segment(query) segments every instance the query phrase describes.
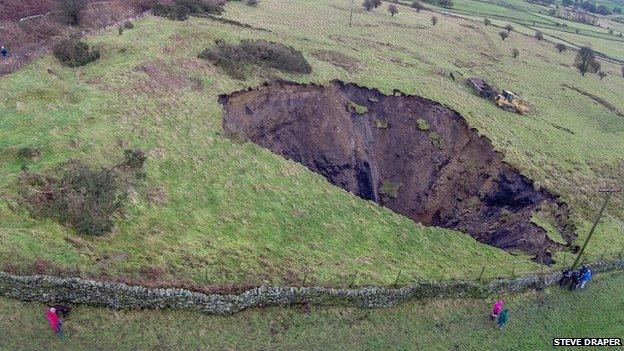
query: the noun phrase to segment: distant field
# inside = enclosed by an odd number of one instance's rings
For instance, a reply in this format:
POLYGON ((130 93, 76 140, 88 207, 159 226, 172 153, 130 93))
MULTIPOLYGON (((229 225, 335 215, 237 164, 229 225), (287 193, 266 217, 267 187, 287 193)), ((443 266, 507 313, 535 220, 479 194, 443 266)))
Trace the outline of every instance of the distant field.
MULTIPOLYGON (((241 144, 223 137, 217 95, 238 90, 276 77, 303 82, 326 82, 337 78, 390 92, 395 89, 433 99, 461 113, 473 127, 492 140, 494 147, 505 155, 506 160, 571 205, 580 240, 584 239, 601 199, 595 189, 623 182, 624 120, 584 94, 560 86, 563 82, 595 95, 624 111, 624 84, 619 65, 603 62, 603 68, 609 75, 602 81, 595 75, 582 76, 571 66, 575 52, 558 53, 551 44, 514 32, 503 43, 498 36, 499 28, 473 21, 437 14, 441 21, 432 28, 430 11, 415 12, 400 5, 400 13, 391 18, 384 7, 374 12, 354 11, 354 27, 348 28, 349 2, 266 0, 257 8, 234 2, 227 5, 225 17, 271 31, 261 31, 194 17, 183 23, 147 16, 121 35, 115 29, 86 39, 103 51, 100 61, 79 69, 63 68, 49 55, 14 74, 0 78, 5 93, 0 98, 0 192, 8 202, 0 201, 0 263, 24 273, 49 267, 89 276, 107 276, 168 282, 188 281, 200 284, 261 283, 298 283, 306 276, 310 284, 345 284, 357 273, 356 284, 393 283, 400 269, 404 280, 473 277, 486 265, 485 278, 540 269, 523 258, 476 242, 464 233, 425 227, 330 185, 319 175, 251 144, 241 144), (23 164, 35 171, 49 171, 70 158, 80 158, 94 165, 109 165, 119 161, 125 148, 142 148, 148 152, 147 181, 136 192, 114 232, 101 238, 80 236, 51 220, 32 220, 24 210, 10 210, 17 195, 16 178, 23 164), (196 55, 218 39, 233 41, 255 37, 282 42, 301 50, 314 68, 310 76, 292 76, 273 72, 241 82, 231 78, 196 55), (460 83, 447 78, 450 71, 466 76, 481 76, 500 88, 513 90, 536 106, 536 112, 528 117, 511 114, 478 97, 460 83), (348 71, 314 57, 316 50, 334 50, 352 58, 357 69, 348 71), (39 147, 44 155, 36 162, 25 162, 16 155, 25 146, 39 147), (163 204, 148 203, 145 195, 153 188, 163 188, 166 194, 163 204), (510 58, 513 47, 521 50, 518 59, 510 58)), ((615 197, 588 250, 589 258, 617 254, 624 246, 624 198, 615 197)), ((558 264, 571 261, 571 254, 557 254, 558 264)))
POLYGON ((492 301, 470 300, 442 300, 413 302, 387 309, 330 308, 312 307, 307 311, 302 307, 251 310, 227 317, 208 316, 193 312, 155 311, 118 311, 78 306, 65 322, 67 339, 59 341, 49 328, 44 318, 45 305, 35 303, 24 303, 0 298, 0 329, 3 333, 0 339, 0 349, 13 351, 46 349, 79 350, 170 350, 174 349, 263 350, 529 350, 550 350, 553 337, 624 337, 624 303, 620 295, 624 287, 624 275, 620 272, 597 277, 589 283, 583 291, 571 292, 554 287, 542 293, 530 293, 504 297, 510 312, 509 324, 504 331, 497 330, 487 316, 492 301))

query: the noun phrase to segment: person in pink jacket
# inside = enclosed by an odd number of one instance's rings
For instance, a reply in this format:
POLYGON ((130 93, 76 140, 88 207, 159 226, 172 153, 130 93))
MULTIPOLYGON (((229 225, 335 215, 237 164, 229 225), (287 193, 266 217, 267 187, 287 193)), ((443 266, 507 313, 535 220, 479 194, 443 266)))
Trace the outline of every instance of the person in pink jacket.
POLYGON ((491 321, 492 320, 496 320, 503 309, 504 305, 504 301, 501 299, 502 300, 497 300, 494 304, 492 308, 492 312, 490 316, 491 321))
POLYGON ((54 307, 52 307, 47 310, 45 315, 53 331, 61 338, 63 338, 62 321, 59 317, 54 307))

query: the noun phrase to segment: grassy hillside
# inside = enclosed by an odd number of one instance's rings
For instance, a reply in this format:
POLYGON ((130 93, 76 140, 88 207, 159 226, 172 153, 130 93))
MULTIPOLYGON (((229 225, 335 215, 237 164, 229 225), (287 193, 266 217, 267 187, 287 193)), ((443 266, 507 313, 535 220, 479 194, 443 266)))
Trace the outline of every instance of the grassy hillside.
MULTIPOLYGON (((594 190, 607 184, 623 182, 624 120, 587 97, 559 85, 567 83, 605 99, 624 112, 624 84, 618 65, 602 63, 609 76, 602 81, 595 75, 580 76, 571 66, 574 52, 558 53, 550 44, 514 33, 503 43, 497 35, 500 29, 463 19, 443 16, 434 28, 430 23, 431 12, 416 13, 400 5, 400 13, 392 18, 383 8, 375 12, 356 11, 354 27, 348 28, 348 1, 313 1, 265 0, 257 8, 234 2, 227 5, 225 17, 268 30, 262 31, 194 17, 182 23, 148 16, 120 36, 115 29, 86 39, 102 51, 101 60, 79 69, 62 68, 50 55, 11 75, 0 78, 5 93, 0 98, 0 190, 7 201, 0 201, 0 262, 20 272, 60 268, 73 274, 121 276, 130 279, 188 280, 202 284, 244 283, 298 283, 308 271, 308 283, 343 284, 358 272, 357 283, 392 283, 400 269, 403 279, 476 277, 484 264, 486 278, 537 269, 536 264, 476 242, 462 233, 421 226, 336 188, 304 168, 250 144, 238 144, 222 136, 221 113, 216 97, 276 77, 299 81, 326 82, 336 78, 378 88, 389 93, 395 88, 436 100, 462 113, 471 125, 490 138, 507 160, 540 185, 558 193, 571 205, 581 240, 600 201, 594 190), (113 233, 99 238, 81 236, 50 220, 32 220, 24 210, 12 210, 17 195, 16 178, 23 164, 35 171, 49 171, 70 158, 80 158, 96 166, 117 163, 126 147, 148 150, 147 181, 134 192, 128 207, 113 233), (271 71, 243 82, 230 79, 221 70, 197 58, 197 54, 218 39, 233 41, 255 37, 282 42, 301 50, 314 68, 310 76, 290 76, 271 71), (505 112, 447 77, 448 71, 458 71, 467 76, 481 76, 500 87, 515 91, 536 106, 536 113, 525 117, 505 112), (335 50, 352 58, 357 69, 348 71, 314 57, 316 50, 335 50), (44 154, 35 162, 24 161, 17 155, 20 147, 39 147, 44 154), (160 201, 148 201, 148 194, 156 188, 166 194, 160 201), (511 48, 520 48, 520 57, 511 59, 511 48)), ((616 197, 588 250, 591 256, 618 253, 624 244, 622 235, 624 199, 616 197)))
POLYGON ((49 329, 44 318, 45 306, 37 303, 24 303, 0 298, 0 330, 4 331, 0 343, 0 350, 26 350, 49 349, 78 350, 160 350, 183 349, 256 350, 415 350, 550 350, 553 337, 624 337, 624 305, 620 294, 624 286, 624 275, 620 272, 597 277, 588 284, 585 290, 574 292, 553 288, 541 293, 531 293, 504 297, 511 314, 507 329, 499 332, 487 316, 492 301, 470 300, 446 300, 413 302, 392 308, 371 310, 352 308, 275 308, 247 311, 228 317, 208 316, 193 312, 151 311, 116 311, 78 306, 66 321, 67 340, 59 341, 49 329))

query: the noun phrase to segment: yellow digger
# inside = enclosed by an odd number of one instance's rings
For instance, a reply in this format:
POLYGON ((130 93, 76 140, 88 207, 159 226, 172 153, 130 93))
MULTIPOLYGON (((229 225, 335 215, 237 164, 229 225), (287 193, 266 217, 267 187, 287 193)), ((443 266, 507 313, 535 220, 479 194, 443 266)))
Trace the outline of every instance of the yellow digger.
POLYGON ((495 96, 494 99, 497 105, 505 110, 523 115, 529 112, 529 108, 525 101, 515 96, 512 92, 503 89, 502 93, 495 96))

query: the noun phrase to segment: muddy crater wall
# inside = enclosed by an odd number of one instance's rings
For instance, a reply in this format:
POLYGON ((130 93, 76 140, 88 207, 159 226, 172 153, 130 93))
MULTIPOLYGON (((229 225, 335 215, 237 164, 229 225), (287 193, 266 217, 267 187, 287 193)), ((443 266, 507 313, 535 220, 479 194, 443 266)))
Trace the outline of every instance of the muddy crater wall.
POLYGON ((540 211, 541 218, 547 218, 568 242, 572 241, 574 228, 569 224, 569 208, 554 195, 543 189, 536 190, 532 181, 503 161, 503 156, 494 150, 489 140, 470 128, 462 116, 438 103, 421 97, 404 95, 398 91, 388 97, 377 90, 335 81, 322 85, 277 81, 219 97, 224 109, 224 129, 229 136, 255 143, 289 159, 293 160, 322 175, 332 183, 362 198, 376 202, 423 224, 454 229, 470 234, 479 241, 508 250, 521 250, 547 261, 551 251, 560 249, 564 246, 550 239, 545 230, 531 222, 532 216, 540 211))

